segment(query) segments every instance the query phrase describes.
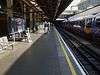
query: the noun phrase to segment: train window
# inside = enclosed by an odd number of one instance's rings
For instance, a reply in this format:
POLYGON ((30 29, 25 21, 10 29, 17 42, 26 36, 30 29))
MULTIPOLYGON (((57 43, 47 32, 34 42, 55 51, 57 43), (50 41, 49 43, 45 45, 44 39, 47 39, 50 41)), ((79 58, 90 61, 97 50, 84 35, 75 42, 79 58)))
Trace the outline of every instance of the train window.
POLYGON ((88 28, 92 27, 91 26, 91 22, 87 23, 85 26, 88 28))
POLYGON ((80 26, 82 26, 82 28, 85 24, 85 21, 83 20, 81 21, 80 22, 80 26))
POLYGON ((96 27, 100 27, 100 18, 98 19, 96 19, 96 27))
POLYGON ((90 28, 92 26, 90 25, 86 25, 86 27, 90 28))

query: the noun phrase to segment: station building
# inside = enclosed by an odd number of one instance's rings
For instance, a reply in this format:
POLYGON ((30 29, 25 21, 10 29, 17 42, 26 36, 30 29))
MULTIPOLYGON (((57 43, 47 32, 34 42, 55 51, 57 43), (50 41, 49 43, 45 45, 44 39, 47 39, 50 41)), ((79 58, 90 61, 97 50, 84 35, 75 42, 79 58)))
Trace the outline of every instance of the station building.
POLYGON ((82 1, 78 4, 78 8, 80 11, 85 10, 92 7, 100 4, 100 0, 80 0, 82 1))
POLYGON ((38 4, 34 3, 34 5, 37 5, 35 7, 33 6, 31 0, 28 4, 28 2, 24 0, 18 1, 20 0, 0 0, 0 36, 8 35, 9 33, 13 32, 17 32, 18 30, 18 29, 17 25, 15 21, 18 20, 16 21, 21 20, 19 21, 24 20, 21 22, 25 22, 23 24, 24 29, 28 28, 27 27, 31 29, 32 29, 32 28, 36 22, 41 22, 43 20, 44 14, 40 8, 39 9, 38 4), (31 7, 32 6, 34 7, 31 7))

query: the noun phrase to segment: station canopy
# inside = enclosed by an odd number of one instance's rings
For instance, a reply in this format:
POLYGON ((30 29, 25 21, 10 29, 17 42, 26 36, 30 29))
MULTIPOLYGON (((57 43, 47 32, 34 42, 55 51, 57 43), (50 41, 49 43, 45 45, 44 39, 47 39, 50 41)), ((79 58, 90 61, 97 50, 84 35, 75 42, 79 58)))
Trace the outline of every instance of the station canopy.
POLYGON ((28 6, 33 7, 39 10, 44 12, 44 15, 45 13, 47 17, 52 20, 56 19, 65 9, 66 8, 70 5, 69 4, 74 0, 21 0, 24 1, 26 3, 28 4, 26 5, 30 5, 28 6))

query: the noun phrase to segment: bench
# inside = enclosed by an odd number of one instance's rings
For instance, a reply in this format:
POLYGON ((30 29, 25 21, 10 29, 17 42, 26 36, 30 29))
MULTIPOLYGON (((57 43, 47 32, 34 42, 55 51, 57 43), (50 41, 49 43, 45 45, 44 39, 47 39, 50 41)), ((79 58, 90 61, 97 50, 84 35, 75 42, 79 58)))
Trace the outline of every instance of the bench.
POLYGON ((9 42, 6 36, 5 37, 1 37, 0 39, 0 43, 1 49, 0 47, 1 50, 6 49, 10 46, 12 47, 13 50, 13 48, 14 42, 9 42))

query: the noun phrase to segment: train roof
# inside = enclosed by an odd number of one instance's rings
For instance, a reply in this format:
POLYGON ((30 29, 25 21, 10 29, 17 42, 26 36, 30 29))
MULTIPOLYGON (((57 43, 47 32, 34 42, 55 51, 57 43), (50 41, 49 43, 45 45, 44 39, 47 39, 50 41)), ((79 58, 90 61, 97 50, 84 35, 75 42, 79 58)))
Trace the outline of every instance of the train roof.
POLYGON ((80 17, 77 16, 69 18, 69 21, 76 21, 81 20, 87 18, 92 18, 96 16, 93 15, 88 15, 84 16, 78 16, 80 17))
POLYGON ((96 20, 97 19, 100 18, 100 13, 99 13, 95 15, 96 20))
POLYGON ((100 18, 99 15, 100 17, 100 5, 95 7, 94 7, 85 11, 75 15, 69 18, 67 18, 71 21, 75 21, 80 20, 86 18, 91 18, 95 17, 98 18, 96 17, 100 18))
POLYGON ((83 18, 92 18, 96 16, 94 15, 88 15, 83 18))

